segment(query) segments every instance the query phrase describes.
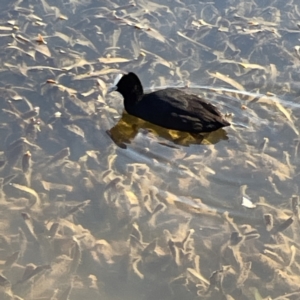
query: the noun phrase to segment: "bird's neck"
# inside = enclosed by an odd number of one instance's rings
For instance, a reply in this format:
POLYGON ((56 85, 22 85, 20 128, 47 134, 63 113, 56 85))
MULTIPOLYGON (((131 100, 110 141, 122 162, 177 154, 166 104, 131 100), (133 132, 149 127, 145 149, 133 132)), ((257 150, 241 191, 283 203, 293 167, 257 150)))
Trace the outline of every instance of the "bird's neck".
POLYGON ((141 92, 137 90, 132 90, 130 91, 129 91, 124 94, 123 93, 124 100, 124 104, 126 111, 130 111, 130 109, 136 105, 140 100, 143 96, 143 91, 141 92))

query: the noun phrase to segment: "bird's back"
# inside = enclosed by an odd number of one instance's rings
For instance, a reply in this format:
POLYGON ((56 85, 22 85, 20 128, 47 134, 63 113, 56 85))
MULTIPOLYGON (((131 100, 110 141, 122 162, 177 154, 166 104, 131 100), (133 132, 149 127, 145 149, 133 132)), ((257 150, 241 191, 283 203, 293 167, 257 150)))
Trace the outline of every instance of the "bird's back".
POLYGON ((138 102, 128 110, 128 113, 155 124, 166 128, 197 133, 198 132, 209 132, 225 126, 230 125, 222 116, 215 106, 203 100, 196 95, 188 94, 180 90, 172 88, 165 89, 146 94, 144 94, 138 102))

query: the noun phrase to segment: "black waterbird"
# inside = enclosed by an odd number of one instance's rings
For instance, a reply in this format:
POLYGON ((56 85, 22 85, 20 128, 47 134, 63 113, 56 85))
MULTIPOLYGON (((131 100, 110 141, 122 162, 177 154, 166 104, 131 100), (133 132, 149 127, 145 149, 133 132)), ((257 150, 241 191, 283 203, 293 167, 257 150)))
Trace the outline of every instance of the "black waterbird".
POLYGON ((192 133, 211 132, 231 124, 224 118, 216 107, 196 95, 190 94, 175 88, 168 88, 144 94, 142 85, 137 75, 131 72, 116 79, 117 84, 110 89, 110 91, 117 91, 124 97, 124 106, 127 113, 154 124, 169 129, 192 133))

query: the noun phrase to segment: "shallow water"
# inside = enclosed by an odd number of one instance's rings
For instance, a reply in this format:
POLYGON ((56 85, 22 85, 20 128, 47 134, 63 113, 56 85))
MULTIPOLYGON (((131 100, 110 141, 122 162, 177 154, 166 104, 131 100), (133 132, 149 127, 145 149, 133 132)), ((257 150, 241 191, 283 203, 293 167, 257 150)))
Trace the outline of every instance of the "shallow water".
POLYGON ((100 1, 70 1, 63 4, 43 1, 0 1, 2 15, 0 27, 1 69, 0 137, 1 219, 0 245, 1 299, 15 299, 14 295, 25 299, 187 299, 298 299, 299 265, 299 124, 299 7, 295 2, 241 1, 100 1), (133 71, 138 74, 146 91, 170 86, 181 88, 208 99, 223 112, 233 125, 198 139, 186 134, 163 129, 123 113, 122 97, 116 93, 106 94, 117 73, 133 71))

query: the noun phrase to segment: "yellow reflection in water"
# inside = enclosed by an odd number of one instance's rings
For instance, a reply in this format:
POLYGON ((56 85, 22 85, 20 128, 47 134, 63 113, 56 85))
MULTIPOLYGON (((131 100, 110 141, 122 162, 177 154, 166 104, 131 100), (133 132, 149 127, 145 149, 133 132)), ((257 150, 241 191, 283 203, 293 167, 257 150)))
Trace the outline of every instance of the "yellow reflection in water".
POLYGON ((126 143, 130 143, 134 138, 140 129, 146 129, 151 132, 155 136, 160 137, 179 145, 186 146, 193 144, 215 144, 222 140, 226 140, 228 139, 226 130, 220 129, 211 133, 191 134, 186 132, 182 132, 174 130, 170 130, 153 124, 123 112, 122 116, 118 123, 112 128, 108 132, 116 144, 120 146, 126 143))

